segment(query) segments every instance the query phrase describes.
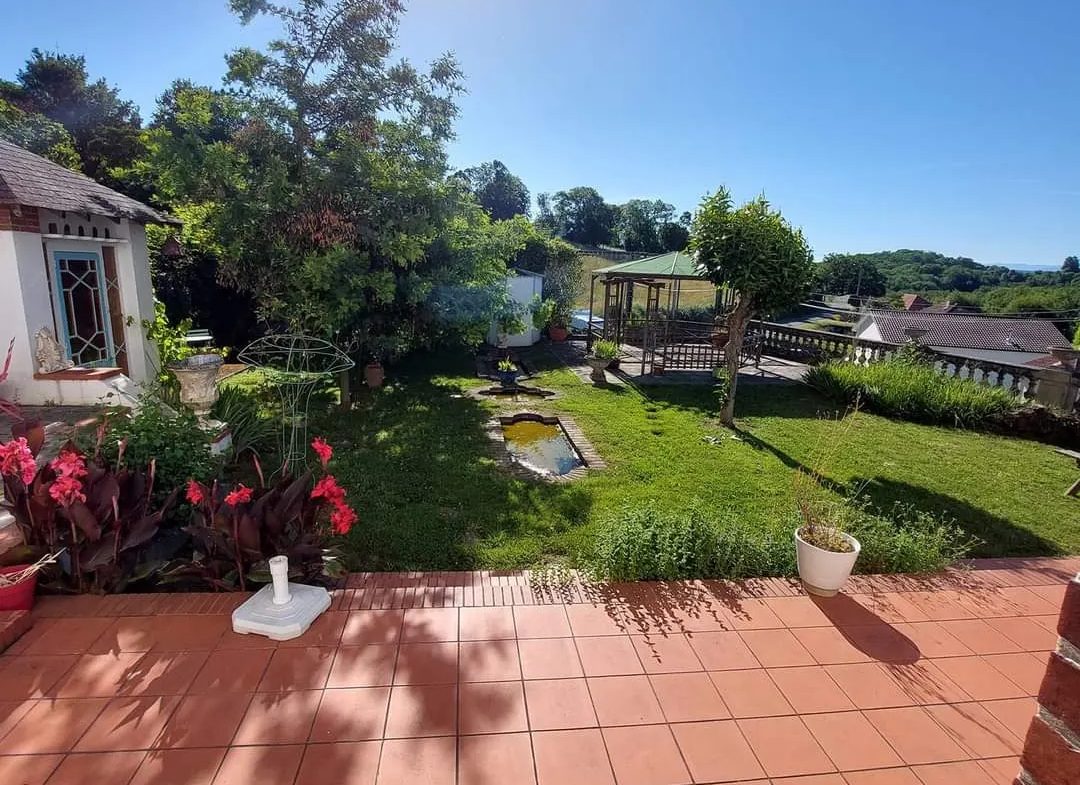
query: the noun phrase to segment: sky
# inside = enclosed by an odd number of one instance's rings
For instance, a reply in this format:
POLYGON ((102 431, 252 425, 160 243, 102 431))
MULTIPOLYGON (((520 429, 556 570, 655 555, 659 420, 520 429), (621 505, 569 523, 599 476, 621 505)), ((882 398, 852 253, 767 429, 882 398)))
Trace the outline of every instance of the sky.
MULTIPOLYGON (((987 264, 1059 266, 1065 256, 1080 252, 1080 62, 1076 40, 1080 10, 1074 0, 471 0, 410 0, 398 34, 399 53, 419 65, 448 50, 454 53, 468 78, 449 158, 455 168, 499 158, 536 194, 582 185, 593 186, 610 202, 657 197, 691 211, 704 195, 725 184, 739 201, 764 193, 794 225, 801 226, 817 254, 915 248, 967 256, 987 264)), ((227 0, 51 0, 47 16, 33 3, 10 3, 0 30, 0 78, 12 78, 34 46, 85 55, 92 76, 103 76, 150 117, 157 95, 176 77, 219 86, 226 52, 239 45, 261 46, 278 32, 268 19, 243 27, 228 13, 227 0)))

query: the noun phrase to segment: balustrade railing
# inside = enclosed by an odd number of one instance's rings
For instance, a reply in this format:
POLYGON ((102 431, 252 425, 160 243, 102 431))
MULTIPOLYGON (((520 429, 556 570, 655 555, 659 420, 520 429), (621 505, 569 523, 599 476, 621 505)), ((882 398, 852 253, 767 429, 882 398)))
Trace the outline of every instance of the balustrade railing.
MULTIPOLYGON (((1071 408, 1077 397, 1078 373, 1060 368, 1035 368, 966 357, 933 351, 932 364, 940 373, 1003 388, 1026 400, 1036 399, 1045 403, 1071 408)), ((834 359, 845 359, 864 365, 889 359, 901 348, 898 344, 858 341, 854 337, 766 322, 751 322, 750 330, 761 336, 764 354, 814 364, 834 359)))

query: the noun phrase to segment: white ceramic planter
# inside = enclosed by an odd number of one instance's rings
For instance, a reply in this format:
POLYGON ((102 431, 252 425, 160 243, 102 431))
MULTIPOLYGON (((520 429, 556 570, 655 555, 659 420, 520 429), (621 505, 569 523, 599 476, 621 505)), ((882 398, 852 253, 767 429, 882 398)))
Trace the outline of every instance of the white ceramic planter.
POLYGON ((831 597, 839 591, 849 576, 855 564, 861 549, 860 543, 853 537, 845 533, 840 535, 852 544, 853 551, 844 553, 824 550, 803 540, 796 528, 795 537, 799 576, 807 592, 818 596, 831 597))

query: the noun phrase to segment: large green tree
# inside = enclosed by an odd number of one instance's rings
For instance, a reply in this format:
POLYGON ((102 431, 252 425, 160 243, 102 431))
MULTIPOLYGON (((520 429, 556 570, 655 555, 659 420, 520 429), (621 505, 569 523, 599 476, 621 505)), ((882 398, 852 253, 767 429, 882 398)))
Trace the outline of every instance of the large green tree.
POLYGON ((0 99, 0 138, 18 145, 34 153, 73 170, 80 170, 81 160, 68 131, 62 126, 37 113, 25 112, 5 99, 0 99))
POLYGON ((660 237, 660 231, 663 225, 672 221, 675 207, 660 200, 632 199, 619 206, 619 218, 617 226, 617 235, 622 247, 628 251, 659 252, 663 247, 660 237))
POLYGON ((1080 272, 1080 259, 1075 255, 1071 255, 1066 257, 1062 265, 1062 272, 1069 273, 1076 273, 1080 272))
POLYGON ((518 215, 528 216, 530 212, 530 193, 522 180, 510 172, 502 162, 496 160, 465 169, 457 174, 466 184, 469 190, 493 220, 506 220, 518 215))
POLYGON ((880 296, 886 294, 886 283, 884 277, 873 260, 847 254, 828 254, 814 268, 814 286, 825 294, 868 296, 880 296))
POLYGON ((734 423, 734 409, 741 349, 747 325, 752 318, 778 310, 797 302, 806 292, 812 276, 813 254, 800 229, 794 228, 761 196, 735 209, 728 189, 722 188, 703 200, 692 222, 690 247, 714 284, 728 287, 735 292, 735 305, 728 318, 729 342, 725 350, 728 393, 720 414, 721 421, 731 427, 734 423))
POLYGON ((125 185, 113 176, 113 168, 130 166, 142 152, 140 141, 141 119, 133 103, 121 99, 117 89, 109 86, 103 78, 91 80, 83 57, 55 52, 43 52, 36 47, 14 81, 0 81, 0 98, 27 113, 40 115, 62 126, 70 136, 84 174, 102 182, 123 189, 125 185))
POLYGON ((607 203, 597 190, 590 187, 581 186, 557 192, 552 195, 542 194, 538 196, 538 222, 549 228, 557 235, 571 241, 587 245, 598 245, 612 242, 615 238, 615 229, 620 210, 614 205, 607 203))

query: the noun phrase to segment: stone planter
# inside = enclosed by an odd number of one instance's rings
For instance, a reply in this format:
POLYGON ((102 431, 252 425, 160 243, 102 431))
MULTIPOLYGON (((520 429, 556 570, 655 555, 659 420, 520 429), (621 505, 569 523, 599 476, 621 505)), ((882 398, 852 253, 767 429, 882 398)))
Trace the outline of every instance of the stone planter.
POLYGON ((509 371, 497 370, 496 373, 499 379, 501 386, 505 389, 511 389, 517 386, 517 382, 516 381, 519 373, 517 370, 509 371))
POLYGON ((840 535, 852 545, 853 550, 849 552, 836 552, 823 549, 803 540, 796 528, 795 537, 799 576, 806 591, 817 596, 830 597, 837 593, 850 575, 861 549, 861 544, 853 537, 841 531, 840 535))
POLYGON ((196 415, 203 416, 207 414, 218 397, 217 382, 220 369, 224 361, 220 354, 202 354, 193 356, 168 366, 179 382, 181 403, 193 410, 196 415))
POLYGON ((592 370, 590 376, 591 380, 595 383, 606 384, 605 370, 610 364, 612 360, 593 357, 586 357, 585 360, 592 370))

